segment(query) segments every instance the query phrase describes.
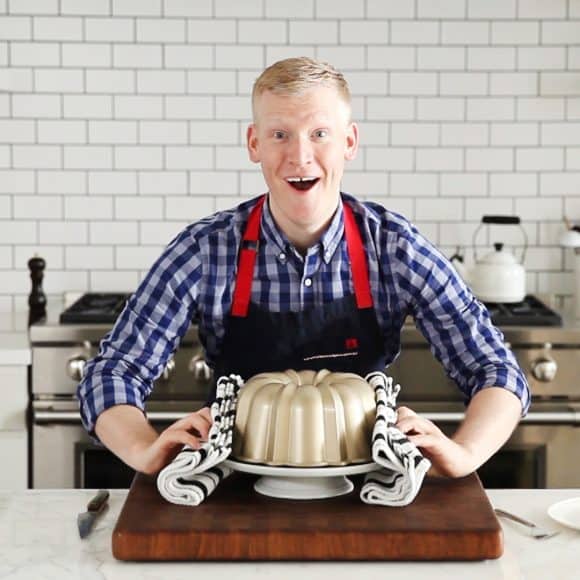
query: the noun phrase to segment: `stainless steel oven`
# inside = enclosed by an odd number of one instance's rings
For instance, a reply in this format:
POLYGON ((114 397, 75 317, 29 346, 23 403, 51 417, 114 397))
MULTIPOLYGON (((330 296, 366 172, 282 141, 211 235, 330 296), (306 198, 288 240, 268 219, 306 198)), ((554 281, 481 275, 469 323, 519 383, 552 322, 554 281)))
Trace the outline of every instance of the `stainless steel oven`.
MULTIPOLYGON (((503 328, 504 335, 528 379, 532 393, 532 402, 529 413, 522 420, 510 439, 478 472, 487 488, 563 488, 580 486, 580 467, 574 459, 580 446, 580 327, 566 324, 558 328, 521 327, 503 328)), ((445 375, 442 368, 429 351, 427 341, 413 328, 407 328, 402 354, 388 371, 402 386, 399 403, 407 405, 435 422, 448 434, 453 433, 464 416, 464 406, 457 388, 445 375)))
MULTIPOLYGON (((128 488, 135 473, 118 458, 101 445, 95 443, 87 434, 81 424, 77 401, 67 400, 38 400, 33 402, 32 448, 33 452, 32 487, 37 488, 128 488)), ((161 430, 185 414, 201 407, 202 401, 191 401, 178 402, 148 401, 147 412, 149 420, 156 429, 161 430)))
MULTIPOLYGON (((580 325, 565 323, 562 327, 506 326, 501 329, 529 379, 533 395, 531 409, 504 447, 479 470, 486 487, 580 487, 580 468, 575 460, 580 444, 580 325)), ((36 488, 99 487, 126 487, 134 474, 108 451, 92 442, 81 426, 75 393, 84 361, 95 354, 100 340, 110 327, 110 323, 60 324, 59 317, 61 308, 56 307, 45 321, 33 325, 30 330, 33 356, 31 390, 31 486, 36 488)), ((450 435, 463 417, 463 406, 458 389, 445 375, 442 368, 430 353, 427 342, 412 325, 403 328, 401 357, 387 370, 402 386, 400 401, 438 423, 450 435)), ((174 358, 158 381, 147 407, 148 417, 157 429, 161 429, 185 414, 201 407, 206 398, 210 382, 197 334, 196 326, 191 326, 174 358)))
MULTIPOLYGON (((96 354, 99 342, 111 325, 104 324, 64 325, 58 322, 58 312, 49 312, 47 320, 30 327, 32 353, 30 433, 30 488, 127 488, 135 473, 105 448, 91 439, 82 427, 78 403, 75 394, 85 361, 96 354)), ((152 396, 146 404, 147 415, 154 427, 160 431, 182 416, 200 408, 206 400, 210 384, 195 327, 192 327, 183 340, 180 347, 157 382, 152 396)))

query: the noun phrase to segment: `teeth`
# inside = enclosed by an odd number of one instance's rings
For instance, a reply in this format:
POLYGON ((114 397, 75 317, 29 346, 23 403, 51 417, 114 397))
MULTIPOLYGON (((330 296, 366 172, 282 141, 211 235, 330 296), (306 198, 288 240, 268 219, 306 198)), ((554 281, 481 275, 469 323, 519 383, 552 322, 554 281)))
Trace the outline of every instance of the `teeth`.
POLYGON ((304 178, 298 177, 290 177, 286 179, 289 182, 300 182, 313 181, 317 179, 316 177, 302 177, 304 178))

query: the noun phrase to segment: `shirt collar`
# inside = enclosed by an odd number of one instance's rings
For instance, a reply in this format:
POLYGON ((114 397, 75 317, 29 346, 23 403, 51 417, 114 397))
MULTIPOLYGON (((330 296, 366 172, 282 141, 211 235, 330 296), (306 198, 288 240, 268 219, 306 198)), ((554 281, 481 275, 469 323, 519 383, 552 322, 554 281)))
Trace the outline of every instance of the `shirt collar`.
POLYGON ((343 206, 344 202, 341 195, 339 199, 339 203, 336 211, 327 229, 324 233, 321 239, 323 250, 323 260, 328 264, 332 258, 336 250, 344 235, 344 211, 343 206))
MULTIPOLYGON (((321 249, 323 261, 328 264, 332 258, 344 234, 343 201, 341 196, 338 207, 334 214, 330 223, 319 241, 318 246, 321 249)), ((283 232, 278 228, 270 211, 268 198, 263 206, 262 219, 261 225, 264 237, 276 245, 277 249, 276 253, 287 252, 294 247, 283 232)))

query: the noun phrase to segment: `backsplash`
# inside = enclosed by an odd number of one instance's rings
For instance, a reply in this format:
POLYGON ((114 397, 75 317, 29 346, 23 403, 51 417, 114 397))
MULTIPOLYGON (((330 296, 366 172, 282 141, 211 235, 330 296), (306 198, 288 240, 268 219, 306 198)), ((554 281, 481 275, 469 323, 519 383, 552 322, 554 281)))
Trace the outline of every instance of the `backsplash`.
MULTIPOLYGON (((49 296, 68 291, 133 290, 166 243, 187 223, 265 191, 259 168, 250 162, 245 151, 245 131, 251 116, 250 93, 253 81, 265 66, 288 56, 308 55, 328 60, 344 72, 352 89, 354 117, 360 126, 361 146, 357 159, 347 167, 342 189, 406 215, 450 257, 460 245, 472 260, 472 236, 484 212, 520 215, 530 244, 525 257, 528 291, 552 295, 562 302, 573 291, 572 251, 558 247, 563 216, 580 223, 580 0, 412 0, 47 0, 0 0, 0 310, 25 309, 30 285, 26 261, 36 253, 47 260, 44 287, 49 296)), ((513 244, 520 256, 523 238, 518 228, 496 228, 479 236, 480 253, 495 240, 513 244)))

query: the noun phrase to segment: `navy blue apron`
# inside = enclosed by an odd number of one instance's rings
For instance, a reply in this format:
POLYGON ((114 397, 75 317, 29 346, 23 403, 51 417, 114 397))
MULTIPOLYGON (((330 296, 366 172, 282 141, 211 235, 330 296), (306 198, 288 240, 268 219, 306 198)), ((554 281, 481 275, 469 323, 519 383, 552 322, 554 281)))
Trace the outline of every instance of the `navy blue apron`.
POLYGON ((351 208, 344 202, 345 233, 355 294, 298 312, 270 312, 250 303, 254 266, 260 239, 260 222, 266 195, 258 200, 248 219, 240 249, 232 308, 227 322, 222 351, 217 359, 214 374, 215 378, 232 373, 239 374, 245 380, 260 372, 295 370, 315 370, 328 369, 334 372, 353 372, 363 376, 372 371, 385 369, 386 360, 382 336, 374 308, 370 287, 366 257, 360 233, 351 208))

